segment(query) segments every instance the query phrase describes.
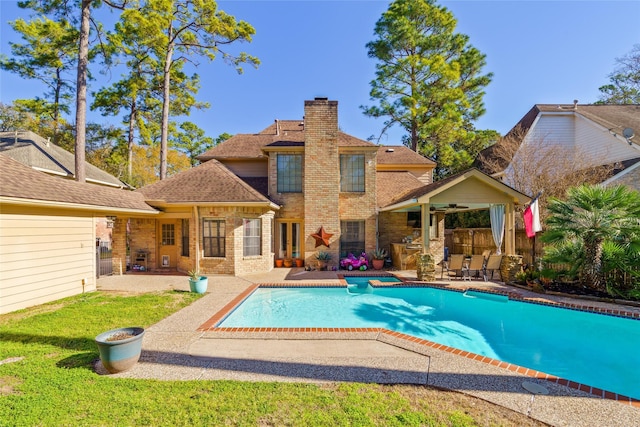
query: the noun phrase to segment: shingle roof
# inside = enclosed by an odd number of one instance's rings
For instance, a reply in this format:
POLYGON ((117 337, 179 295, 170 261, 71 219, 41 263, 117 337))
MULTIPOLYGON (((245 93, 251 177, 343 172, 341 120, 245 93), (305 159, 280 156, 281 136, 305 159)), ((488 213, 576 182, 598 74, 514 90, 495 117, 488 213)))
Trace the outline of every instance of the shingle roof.
MULTIPOLYGON (((304 146, 305 135, 304 134, 304 127, 301 120, 279 120, 278 125, 279 131, 277 132, 275 123, 255 134, 237 134, 197 157, 200 161, 205 161, 212 159, 247 158, 261 158, 266 157, 262 150, 264 147, 297 147, 304 146)), ((354 137, 343 132, 338 132, 338 145, 342 147, 371 147, 375 145, 365 140, 354 137)))
MULTIPOLYGON (((8 132, 0 132, 0 153, 13 158, 23 164, 35 168, 71 178, 75 176, 75 155, 52 143, 32 132, 8 132)), ((87 180, 119 187, 126 186, 119 179, 93 165, 86 163, 85 170, 87 180)))
POLYGON ((130 210, 156 212, 153 208, 146 204, 142 195, 128 190, 100 186, 57 178, 35 170, 5 155, 0 154, 0 196, 4 197, 36 201, 57 202, 88 206, 113 208, 115 210, 130 210))
POLYGON ((409 198, 405 196, 425 186, 426 185, 409 172, 401 171, 376 171, 377 199, 377 203, 378 207, 384 207, 409 198))
POLYGON ((632 128, 636 133, 640 133, 640 105, 601 105, 579 104, 575 106, 571 104, 535 104, 523 117, 505 136, 502 140, 480 152, 472 165, 487 173, 492 174, 504 170, 508 165, 511 159, 495 158, 493 153, 503 141, 504 139, 518 137, 518 144, 523 141, 519 138, 525 136, 540 113, 574 113, 582 116, 604 127, 614 133, 621 135, 624 128, 632 128), (482 161, 483 157, 492 159, 495 164, 490 166, 482 161))
POLYGON ((436 163, 405 146, 381 146, 378 148, 377 159, 377 163, 380 164, 425 165, 430 165, 435 167, 436 163))
POLYGON ((270 200, 237 176, 217 160, 213 159, 191 169, 182 172, 169 178, 141 188, 136 191, 143 194, 148 202, 153 205, 153 201, 163 201, 169 203, 199 203, 216 202, 220 203, 229 202, 239 203, 244 202, 255 202, 270 203, 270 200))

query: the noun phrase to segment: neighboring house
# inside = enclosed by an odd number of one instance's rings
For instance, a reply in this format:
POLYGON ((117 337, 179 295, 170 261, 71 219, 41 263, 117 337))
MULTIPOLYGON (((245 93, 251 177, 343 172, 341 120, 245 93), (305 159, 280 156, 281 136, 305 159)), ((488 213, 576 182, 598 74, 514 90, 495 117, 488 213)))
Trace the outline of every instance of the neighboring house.
MULTIPOLYGON (((48 140, 30 131, 14 131, 12 132, 0 132, 0 153, 12 158, 31 168, 53 176, 71 180, 75 179, 75 158, 74 154, 52 143, 48 140)), ((116 188, 130 188, 114 176, 89 163, 85 163, 86 183, 116 188)), ((107 242, 111 241, 112 222, 105 218, 101 218, 96 221, 97 232, 96 237, 107 242)))
MULTIPOLYGON (((500 142, 482 151, 474 164, 483 171, 510 184, 519 161, 523 162, 536 161, 531 154, 525 154, 528 147, 531 152, 553 149, 566 159, 547 163, 554 163, 560 168, 564 165, 576 165, 584 169, 608 165, 611 170, 605 182, 609 184, 622 183, 640 191, 640 129, 640 105, 583 105, 576 102, 570 105, 542 104, 535 105, 500 142), (515 141, 515 150, 505 150, 505 145, 515 141)), ((550 164, 540 166, 550 168, 550 164)))
MULTIPOLYGON (((0 132, 0 153, 12 158, 29 167, 48 174, 70 179, 75 179, 75 158, 74 154, 52 143, 48 140, 30 131, 16 131, 14 132, 0 132)), ((114 188, 127 188, 129 187, 114 176, 86 162, 85 168, 86 174, 86 182, 114 188)))
MULTIPOLYGON (((149 204, 162 212, 156 219, 131 217, 128 240, 132 254, 143 253, 148 269, 172 268, 184 271, 196 268, 205 274, 243 274, 271 270, 276 258, 303 259, 306 263, 315 265, 315 256, 319 250, 331 253, 333 267, 349 253, 369 252, 379 247, 386 248, 408 236, 414 236, 439 262, 443 253, 445 212, 458 211, 457 204, 468 209, 487 209, 490 203, 506 204, 508 218, 512 218, 515 205, 529 199, 478 171, 469 171, 444 182, 432 184, 432 172, 436 164, 403 146, 379 146, 341 132, 338 125, 338 102, 317 98, 304 103, 304 120, 277 120, 265 129, 255 134, 238 134, 199 156, 203 164, 138 190, 149 204), (428 222, 431 227, 420 227, 428 222)), ((123 247, 125 240, 122 225, 127 221, 116 221, 114 245, 123 247)), ((505 243, 510 251, 513 246, 510 236, 505 243)))
POLYGON ((156 216, 158 212, 146 204, 141 194, 125 190, 61 179, 35 170, 5 155, 0 152, 0 314, 96 289, 96 220, 106 216, 156 216))

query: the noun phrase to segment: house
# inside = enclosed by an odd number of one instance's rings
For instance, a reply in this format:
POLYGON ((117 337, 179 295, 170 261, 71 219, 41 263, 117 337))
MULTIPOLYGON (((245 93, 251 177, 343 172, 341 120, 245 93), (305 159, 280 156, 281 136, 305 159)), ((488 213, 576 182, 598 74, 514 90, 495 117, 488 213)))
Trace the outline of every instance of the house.
POLYGON ((102 260, 95 257, 96 219, 107 216, 113 220, 113 270, 187 271, 197 269, 204 274, 243 274, 271 271, 277 258, 301 259, 308 265, 315 265, 315 256, 320 250, 331 253, 333 268, 349 253, 369 252, 377 248, 407 249, 406 239, 412 239, 415 253, 422 254, 410 268, 418 268, 420 279, 433 280, 433 266, 443 258, 445 213, 503 206, 504 240, 496 243, 509 257, 515 254, 515 207, 528 202, 529 198, 475 168, 432 183, 433 162, 402 146, 379 146, 339 131, 337 102, 323 98, 304 102, 304 120, 278 120, 256 134, 238 134, 201 155, 201 165, 135 191, 61 179, 24 165, 0 153, 0 313, 95 289, 95 271, 102 260))
POLYGON ((82 183, 53 176, 36 170, 0 152, 0 314, 96 289, 96 273, 98 260, 96 256, 96 221, 106 216, 157 216, 158 212, 147 204, 141 194, 113 187, 82 183))
POLYGON ((573 105, 537 104, 533 106, 502 140, 481 152, 474 165, 489 175, 503 179, 508 184, 513 185, 519 174, 535 174, 535 171, 523 173, 523 170, 537 162, 548 171, 555 168, 557 173, 576 172, 577 167, 583 170, 601 167, 608 167, 600 180, 607 184, 621 183, 640 191, 640 136, 635 135, 640 131, 640 105, 590 105, 578 104, 576 100, 573 105), (548 158, 543 157, 545 152, 550 154, 548 158))
MULTIPOLYGON (((243 274, 271 270, 276 259, 301 259, 308 265, 315 265, 315 255, 320 251, 330 252, 334 266, 349 253, 369 252, 379 247, 388 248, 410 236, 438 262, 443 256, 444 213, 466 209, 487 209, 490 204, 501 203, 507 206, 507 217, 512 218, 515 206, 529 200, 525 196, 476 170, 461 174, 445 182, 432 183, 433 162, 403 146, 379 146, 340 131, 338 124, 338 102, 322 98, 304 102, 304 118, 300 120, 277 120, 258 133, 236 135, 199 156, 201 165, 139 190, 148 204, 162 212, 155 218, 126 218, 116 221, 114 255, 125 243, 123 223, 129 224, 127 241, 133 254, 145 254, 146 268, 188 270, 196 268, 205 274, 243 274)), ((504 242, 508 251, 513 248, 511 237, 504 242)))

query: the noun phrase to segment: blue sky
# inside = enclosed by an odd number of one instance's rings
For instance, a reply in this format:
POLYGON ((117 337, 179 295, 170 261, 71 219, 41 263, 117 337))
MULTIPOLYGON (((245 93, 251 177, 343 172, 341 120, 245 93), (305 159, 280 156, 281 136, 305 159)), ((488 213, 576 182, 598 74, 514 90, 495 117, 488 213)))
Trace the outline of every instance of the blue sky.
MULTIPOLYGON (((339 101, 339 122, 343 131, 363 139, 381 132, 382 121, 363 116, 360 106, 372 104, 369 99, 370 81, 374 78, 375 61, 367 57, 365 44, 373 39, 374 24, 388 7, 388 1, 250 1, 219 1, 222 10, 252 24, 256 30, 253 42, 237 47, 260 58, 262 64, 258 69, 246 68, 242 76, 219 60, 208 64, 204 59, 195 71, 200 75, 202 86, 197 99, 211 103, 211 108, 203 112, 194 112, 189 118, 213 137, 223 133, 257 133, 277 119, 300 119, 303 115, 303 101, 319 96, 339 101)), ((494 73, 493 81, 486 89, 485 103, 486 113, 476 124, 477 129, 494 129, 504 134, 536 103, 592 103, 599 98, 598 88, 608 82, 608 75, 615 67, 615 59, 631 51, 633 45, 640 42, 640 1, 478 1, 444 1, 440 3, 452 11, 458 22, 457 32, 470 36, 470 43, 486 55, 487 65, 484 71, 494 73)), ((26 82, 3 71, 0 77, 0 101, 9 103, 16 99, 40 95, 45 90, 36 82, 26 82)), ((0 11, 3 23, 25 15, 16 2, 1 0, 0 11)), ((8 26, 3 24, 0 35, 1 52, 9 55, 8 41, 17 39, 8 26)), ((385 144, 399 144, 402 133, 401 129, 392 129, 388 136, 380 141, 385 144)), ((94 112, 88 120, 99 121, 105 120, 94 112)), ((93 82, 90 90, 98 90, 98 82, 93 82)), ((103 78, 93 66, 94 75, 103 78)))

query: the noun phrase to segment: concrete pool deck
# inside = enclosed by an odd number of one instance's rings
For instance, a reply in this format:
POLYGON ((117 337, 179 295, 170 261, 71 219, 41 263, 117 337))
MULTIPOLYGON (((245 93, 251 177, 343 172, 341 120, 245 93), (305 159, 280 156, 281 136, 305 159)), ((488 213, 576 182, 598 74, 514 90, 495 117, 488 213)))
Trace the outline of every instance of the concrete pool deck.
MULTIPOLYGON (((356 332, 326 331, 292 332, 218 332, 198 329, 212 317, 255 283, 338 283, 334 272, 305 272, 300 269, 274 269, 271 273, 239 277, 227 276, 209 276, 208 293, 201 299, 146 329, 141 360, 129 371, 111 376, 133 378, 150 378, 166 380, 208 380, 225 379, 247 381, 329 382, 346 381, 420 384, 456 390, 503 406, 556 426, 591 426, 596 425, 619 426, 640 425, 640 407, 597 397, 588 393, 448 351, 429 346, 380 330, 364 330, 356 332), (530 393, 522 385, 539 384, 549 391, 548 395, 530 393)), ((104 277, 98 280, 98 290, 121 292, 150 292, 174 289, 188 292, 187 276, 130 275, 104 277)), ((466 288, 470 287, 515 292, 526 298, 582 302, 569 298, 535 294, 496 282, 454 280, 440 283, 450 286, 466 288)), ((606 307, 611 304, 587 301, 586 305, 606 307)), ((639 307, 624 306, 625 311, 640 313, 639 307)), ((412 279, 411 272, 393 272, 412 279)), ((101 364, 97 363, 97 372, 105 374, 101 364)))

